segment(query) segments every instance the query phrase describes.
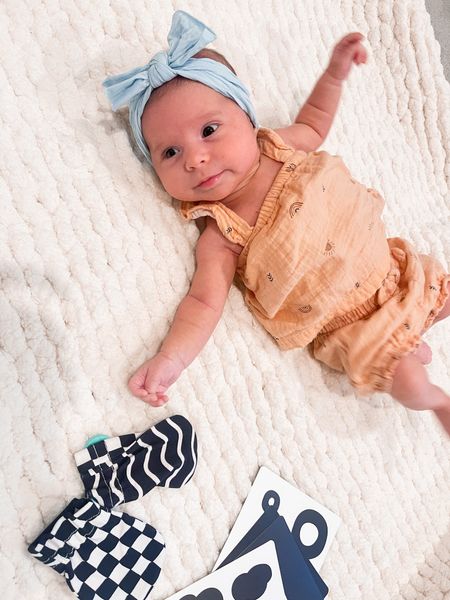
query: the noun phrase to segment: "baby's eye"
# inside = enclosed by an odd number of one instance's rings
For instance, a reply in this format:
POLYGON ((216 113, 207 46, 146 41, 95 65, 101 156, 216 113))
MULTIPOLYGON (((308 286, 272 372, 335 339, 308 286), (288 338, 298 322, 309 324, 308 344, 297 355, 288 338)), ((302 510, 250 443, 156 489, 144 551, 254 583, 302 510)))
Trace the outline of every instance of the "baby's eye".
POLYGON ((219 125, 217 124, 211 124, 204 127, 202 133, 203 137, 207 137, 211 135, 218 129, 219 125))
POLYGON ((170 147, 164 151, 163 156, 165 158, 171 158, 177 154, 179 150, 173 147, 170 147))

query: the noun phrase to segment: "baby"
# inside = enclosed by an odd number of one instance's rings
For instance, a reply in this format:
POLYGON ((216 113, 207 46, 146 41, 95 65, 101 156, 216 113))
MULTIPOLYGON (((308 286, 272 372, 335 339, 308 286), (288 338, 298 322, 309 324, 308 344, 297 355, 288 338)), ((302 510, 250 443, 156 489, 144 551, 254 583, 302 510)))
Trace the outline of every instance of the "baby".
POLYGON ((205 218, 205 226, 196 246, 196 269, 189 291, 178 307, 172 325, 158 353, 142 365, 128 381, 131 393, 157 407, 168 401, 167 390, 204 347, 218 322, 236 273, 244 285, 246 305, 283 350, 312 344, 313 356, 335 369, 346 372, 355 388, 364 393, 386 391, 408 408, 433 410, 450 436, 450 396, 429 381, 424 365, 431 361, 431 350, 420 338, 426 329, 449 314, 450 277, 436 259, 418 254, 407 241, 397 238, 387 239, 381 217, 384 201, 377 192, 355 181, 339 157, 316 151, 326 137, 336 113, 343 84, 353 65, 367 62, 361 33, 349 33, 335 47, 328 65, 293 124, 276 130, 258 128, 248 92, 223 56, 204 47, 216 38, 212 31, 185 12, 176 11, 168 38, 169 52, 159 52, 146 66, 106 80, 104 85, 114 108, 129 104, 131 125, 139 148, 152 165, 167 192, 180 202, 181 214, 187 219, 205 218))

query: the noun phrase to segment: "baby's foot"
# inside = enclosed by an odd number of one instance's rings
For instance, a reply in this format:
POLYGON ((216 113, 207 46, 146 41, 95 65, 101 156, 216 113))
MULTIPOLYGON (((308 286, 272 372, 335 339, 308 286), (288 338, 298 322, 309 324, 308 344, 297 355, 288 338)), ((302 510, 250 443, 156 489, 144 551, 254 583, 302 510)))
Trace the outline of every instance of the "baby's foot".
POLYGON ((431 363, 432 359, 432 351, 430 347, 427 343, 422 341, 414 353, 420 361, 422 364, 426 365, 431 363))

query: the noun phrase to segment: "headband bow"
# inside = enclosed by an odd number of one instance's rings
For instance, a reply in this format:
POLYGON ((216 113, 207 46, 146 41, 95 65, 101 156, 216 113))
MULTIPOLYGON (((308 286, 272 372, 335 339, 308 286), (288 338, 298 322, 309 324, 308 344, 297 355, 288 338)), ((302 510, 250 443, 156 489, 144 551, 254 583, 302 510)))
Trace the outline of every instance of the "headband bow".
POLYGON ((191 58, 216 38, 215 33, 205 25, 184 11, 176 11, 173 16, 171 28, 167 38, 169 45, 168 52, 160 51, 145 65, 119 75, 109 77, 102 83, 113 110, 128 105, 130 123, 137 145, 147 159, 151 163, 150 154, 142 133, 141 118, 146 104, 153 90, 178 76, 197 81, 206 85, 221 94, 235 101, 249 116, 254 126, 258 125, 248 90, 232 71, 222 64, 214 60, 206 58, 191 58))

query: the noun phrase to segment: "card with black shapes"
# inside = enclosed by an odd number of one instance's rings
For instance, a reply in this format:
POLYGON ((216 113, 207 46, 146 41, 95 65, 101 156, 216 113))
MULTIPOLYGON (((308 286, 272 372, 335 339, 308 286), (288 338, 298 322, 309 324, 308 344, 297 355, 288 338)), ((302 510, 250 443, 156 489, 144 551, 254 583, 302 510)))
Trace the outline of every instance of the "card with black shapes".
MULTIPOLYGON (((240 551, 239 557, 272 540, 275 544, 276 551, 285 594, 288 600, 323 600, 328 593, 328 588, 308 559, 304 557, 284 518, 278 515, 268 527, 246 548, 240 551)), ((230 556, 220 565, 219 570, 237 558, 230 556)))
POLYGON ((283 517, 297 545, 307 562, 319 588, 326 589, 318 573, 340 524, 340 519, 331 511, 299 490, 265 467, 261 467, 257 475, 246 500, 214 567, 216 569, 230 562, 243 553, 279 516, 283 517))
MULTIPOLYGON (((167 600, 291 600, 285 593, 277 556, 275 542, 269 541, 262 544, 225 566, 166 599, 167 600)), ((316 600, 312 596, 310 600, 316 600)))

